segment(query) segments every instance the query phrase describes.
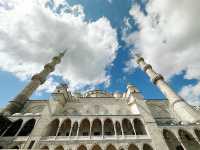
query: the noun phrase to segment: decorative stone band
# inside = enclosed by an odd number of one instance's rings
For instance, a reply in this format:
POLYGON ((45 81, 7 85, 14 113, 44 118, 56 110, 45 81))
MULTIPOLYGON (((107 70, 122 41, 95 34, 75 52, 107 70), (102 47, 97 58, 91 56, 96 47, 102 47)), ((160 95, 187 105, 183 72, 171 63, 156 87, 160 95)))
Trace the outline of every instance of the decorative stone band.
POLYGON ((39 84, 43 84, 44 83, 46 79, 44 78, 39 74, 37 74, 33 75, 34 76, 30 79, 33 80, 38 80, 42 83, 39 84))
POLYGON ((138 65, 140 61, 144 61, 144 58, 142 57, 139 57, 136 61, 138 65))
POLYGON ((143 69, 146 73, 147 69, 152 69, 152 66, 150 64, 146 64, 143 68, 143 69))
POLYGON ((53 56, 53 62, 54 60, 57 64, 61 62, 61 60, 59 56, 55 56, 54 58, 53 56))
POLYGON ((46 69, 50 69, 51 72, 54 71, 55 67, 49 64, 47 64, 43 67, 46 69))
POLYGON ((177 103, 185 101, 180 97, 180 99, 173 100, 175 101, 171 104, 170 104, 173 109, 174 109, 174 105, 177 103))
POLYGON ((158 74, 155 75, 157 76, 155 76, 151 79, 154 84, 157 84, 155 83, 159 80, 164 80, 164 77, 162 75, 158 74))

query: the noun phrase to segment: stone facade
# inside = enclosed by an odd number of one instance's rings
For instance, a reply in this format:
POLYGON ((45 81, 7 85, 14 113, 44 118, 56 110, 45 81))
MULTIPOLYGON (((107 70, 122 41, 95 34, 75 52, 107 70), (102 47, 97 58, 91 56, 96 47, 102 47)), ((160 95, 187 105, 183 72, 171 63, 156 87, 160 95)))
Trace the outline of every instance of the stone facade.
POLYGON ((27 102, 21 112, 16 113, 9 117, 13 122, 8 127, 1 130, 0 144, 1 148, 39 149, 47 149, 86 150, 107 149, 112 150, 116 149, 125 150, 160 150, 161 148, 164 150, 179 150, 183 149, 188 150, 196 150, 200 149, 199 141, 200 135, 200 125, 197 123, 186 123, 178 121, 177 119, 172 117, 168 105, 169 105, 167 100, 145 100, 137 88, 133 86, 129 85, 126 93, 122 94, 116 93, 112 94, 99 90, 90 91, 82 95, 77 93, 72 95, 65 85, 59 85, 48 100, 31 100, 27 102))

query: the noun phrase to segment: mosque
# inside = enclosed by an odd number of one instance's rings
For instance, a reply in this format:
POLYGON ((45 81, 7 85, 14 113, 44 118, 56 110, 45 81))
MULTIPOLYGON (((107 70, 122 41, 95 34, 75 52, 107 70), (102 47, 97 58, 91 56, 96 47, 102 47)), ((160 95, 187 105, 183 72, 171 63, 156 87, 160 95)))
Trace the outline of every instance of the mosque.
POLYGON ((56 65, 60 62, 65 53, 61 53, 54 57, 51 62, 45 65, 42 71, 32 77, 30 82, 6 107, 1 110, 0 119, 0 149, 32 149, 67 150, 162 150, 200 150, 200 111, 196 108, 186 103, 184 99, 179 96, 166 82, 163 76, 155 72, 150 64, 147 64, 140 55, 136 55, 135 58, 140 68, 148 75, 150 79, 161 91, 165 95, 166 99, 158 100, 153 99, 149 100, 144 99, 139 90, 134 85, 128 84, 126 93, 111 93, 97 89, 83 94, 78 93, 72 94, 66 84, 62 84, 57 87, 48 100, 37 100, 29 99, 32 94, 40 85, 44 83, 48 75, 53 72, 56 65))

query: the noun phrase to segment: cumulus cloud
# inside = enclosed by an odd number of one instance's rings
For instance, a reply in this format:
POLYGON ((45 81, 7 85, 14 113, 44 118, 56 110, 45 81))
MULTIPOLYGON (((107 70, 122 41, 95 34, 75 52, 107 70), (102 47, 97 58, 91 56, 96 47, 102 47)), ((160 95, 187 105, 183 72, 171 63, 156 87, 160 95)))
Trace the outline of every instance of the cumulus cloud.
MULTIPOLYGON (((138 5, 134 4, 131 9, 130 13, 137 24, 139 30, 127 35, 125 40, 129 44, 133 44, 136 50, 137 51, 142 54, 148 63, 151 63, 155 70, 162 74, 169 79, 173 76, 179 74, 184 70, 186 72, 184 78, 189 79, 195 79, 200 80, 200 28, 199 12, 200 8, 200 1, 196 0, 186 1, 188 0, 178 1, 169 0, 165 1, 155 0, 150 0, 146 6, 146 10, 147 14, 143 13, 138 5)), ((186 98, 190 98, 184 94, 181 94, 186 98)), ((188 95, 192 93, 191 91, 187 91, 188 95)), ((186 91, 187 87, 182 90, 186 91)), ((195 87, 192 88, 196 89, 195 87)))
POLYGON ((60 13, 56 13, 54 7, 59 7, 58 3, 50 9, 45 7, 44 1, 28 0, 0 0, 0 70, 7 71, 12 73, 21 79, 25 80, 35 73, 41 70, 44 64, 50 61, 53 56, 56 55, 56 51, 67 49, 69 50, 63 59, 61 64, 57 66, 54 75, 59 75, 69 82, 71 88, 75 89, 90 85, 93 86, 100 83, 107 83, 110 78, 106 72, 106 68, 111 65, 116 55, 116 51, 118 47, 116 30, 113 29, 108 19, 104 17, 98 19, 97 21, 91 22, 86 21, 84 17, 85 16, 83 7, 80 5, 69 6, 66 2, 61 6, 65 6, 60 13))
POLYGON ((200 82, 195 85, 188 85, 182 88, 182 90, 178 93, 183 97, 184 97, 187 102, 192 105, 198 105, 199 107, 200 103, 200 91, 199 93, 200 89, 200 82))

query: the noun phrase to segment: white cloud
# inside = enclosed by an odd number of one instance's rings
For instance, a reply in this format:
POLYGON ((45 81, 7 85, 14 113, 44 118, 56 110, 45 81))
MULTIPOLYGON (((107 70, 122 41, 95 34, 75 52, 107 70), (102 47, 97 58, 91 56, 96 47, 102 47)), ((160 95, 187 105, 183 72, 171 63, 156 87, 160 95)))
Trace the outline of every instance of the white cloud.
POLYGON ((200 82, 195 85, 190 85, 184 86, 180 92, 178 93, 183 97, 184 97, 189 104, 194 105, 200 105, 200 91, 199 93, 200 89, 200 82))
MULTIPOLYGON (((135 48, 142 54, 148 63, 151 63, 155 70, 163 74, 168 79, 177 74, 179 74, 184 70, 186 73, 184 77, 187 79, 195 79, 200 80, 200 28, 199 9, 200 11, 200 1, 196 0, 186 1, 188 0, 179 1, 169 0, 165 1, 155 0, 150 0, 147 4, 146 11, 147 9, 147 16, 142 13, 137 5, 133 5, 130 13, 138 25, 139 31, 129 34, 126 38, 127 44, 134 44, 135 48)), ((188 97, 184 95, 185 99, 188 97)))
MULTIPOLYGON (((0 0, 0 57, 0 69, 14 74, 21 79, 26 79, 35 73, 41 70, 44 64, 48 62, 56 54, 55 50, 60 50, 69 49, 69 52, 64 57, 60 65, 58 65, 55 74, 60 75, 69 82, 72 89, 81 88, 87 85, 93 86, 99 83, 107 83, 110 78, 106 73, 106 68, 113 63, 111 62, 115 59, 116 51, 118 47, 116 30, 112 28, 108 19, 103 17, 94 22, 89 22, 85 21, 83 7, 79 5, 71 6, 70 11, 65 11, 65 13, 57 14, 53 14, 51 10, 44 7, 41 3, 41 1, 29 0, 0 0), (7 8, 7 2, 11 7, 7 8)), ((43 0, 42 4, 44 4, 44 0, 43 0)))

